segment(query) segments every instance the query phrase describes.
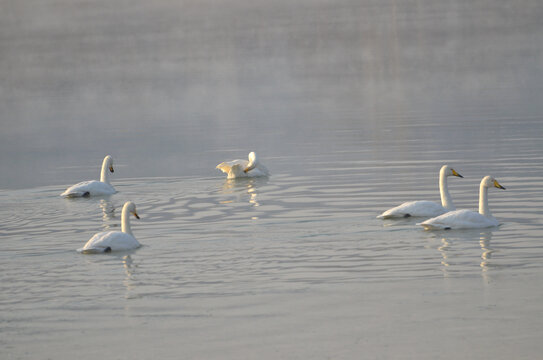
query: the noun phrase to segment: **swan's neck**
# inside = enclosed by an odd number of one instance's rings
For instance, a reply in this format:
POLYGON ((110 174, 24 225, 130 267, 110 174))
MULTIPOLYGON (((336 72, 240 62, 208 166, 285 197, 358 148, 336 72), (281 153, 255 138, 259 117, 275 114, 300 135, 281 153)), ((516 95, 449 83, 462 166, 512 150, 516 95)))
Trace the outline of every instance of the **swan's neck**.
POLYGON ((440 172, 439 185, 441 198, 441 202, 443 207, 449 210, 454 210, 455 208, 451 197, 448 190, 447 176, 444 173, 440 172))
POLYGON ((122 212, 122 216, 121 223, 122 221, 121 230, 123 232, 132 235, 132 233, 130 225, 130 210, 125 207, 124 206, 122 212))
POLYGON ((254 169, 255 167, 256 169, 257 164, 258 164, 256 160, 252 160, 254 161, 250 161, 247 166, 247 170, 249 171, 254 169))
POLYGON ((101 172, 100 181, 105 183, 109 184, 109 167, 106 159, 105 158, 102 165, 101 172))
POLYGON ((489 209, 488 202, 488 188, 481 183, 480 187, 479 198, 479 213, 490 218, 492 215, 489 209))

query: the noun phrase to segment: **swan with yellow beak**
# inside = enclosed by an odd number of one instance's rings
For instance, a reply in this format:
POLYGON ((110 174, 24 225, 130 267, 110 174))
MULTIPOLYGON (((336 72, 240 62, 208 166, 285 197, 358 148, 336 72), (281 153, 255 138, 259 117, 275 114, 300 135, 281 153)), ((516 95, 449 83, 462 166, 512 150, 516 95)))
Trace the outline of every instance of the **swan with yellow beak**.
POLYGON ((479 211, 477 212, 464 209, 449 212, 439 216, 427 220, 418 224, 424 227, 425 230, 439 230, 462 229, 487 228, 500 225, 499 221, 493 217, 490 211, 488 203, 488 189, 491 188, 506 189, 498 181, 491 176, 486 176, 480 181, 479 200, 479 211))
POLYGON ((376 218, 384 219, 402 218, 413 217, 434 217, 456 209, 448 190, 447 178, 453 176, 463 178, 459 173, 448 165, 443 165, 440 170, 439 175, 439 187, 441 199, 441 205, 435 202, 426 200, 410 201, 385 211, 376 218))
POLYGON ((115 188, 109 183, 109 174, 114 172, 112 156, 107 155, 104 159, 102 164, 101 171, 100 181, 94 180, 84 181, 74 185, 65 190, 61 195, 62 197, 71 198, 78 197, 101 196, 110 195, 116 193, 115 188))
POLYGON ((78 249, 78 252, 86 254, 99 253, 106 253, 116 251, 125 251, 135 249, 141 246, 132 233, 130 225, 130 215, 132 215, 138 219, 140 218, 136 210, 136 206, 133 202, 129 201, 123 205, 121 220, 121 231, 109 231, 97 233, 85 244, 83 248, 78 249))

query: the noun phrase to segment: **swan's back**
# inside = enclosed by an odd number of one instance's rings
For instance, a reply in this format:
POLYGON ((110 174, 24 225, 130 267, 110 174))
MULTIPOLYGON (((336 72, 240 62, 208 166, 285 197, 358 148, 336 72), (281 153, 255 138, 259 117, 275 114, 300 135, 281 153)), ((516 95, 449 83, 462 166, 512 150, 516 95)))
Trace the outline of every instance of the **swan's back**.
POLYGON ((263 165, 259 163, 255 168, 247 173, 248 176, 251 177, 262 177, 269 176, 269 172, 267 168, 263 165))
POLYGON ((99 181, 95 180, 81 182, 70 187, 66 191, 61 194, 61 196, 66 197, 76 197, 91 196, 110 195, 115 193, 117 191, 111 185, 104 182, 99 181))
POLYGON ((416 217, 432 217, 440 215, 448 211, 444 207, 439 204, 435 202, 422 200, 423 201, 412 201, 406 202, 400 205, 390 209, 384 212, 376 218, 387 219, 395 218, 416 217))
POLYGON ((137 241, 133 235, 118 231, 108 231, 106 232, 101 232, 96 234, 86 243, 84 247, 77 250, 82 253, 98 253, 114 251, 124 251, 138 248, 142 245, 137 241))
POLYGON ((464 209, 460 210, 452 211, 439 216, 427 220, 419 224, 427 230, 454 229, 485 228, 494 226, 498 226, 499 222, 494 218, 485 216, 473 211, 464 209))

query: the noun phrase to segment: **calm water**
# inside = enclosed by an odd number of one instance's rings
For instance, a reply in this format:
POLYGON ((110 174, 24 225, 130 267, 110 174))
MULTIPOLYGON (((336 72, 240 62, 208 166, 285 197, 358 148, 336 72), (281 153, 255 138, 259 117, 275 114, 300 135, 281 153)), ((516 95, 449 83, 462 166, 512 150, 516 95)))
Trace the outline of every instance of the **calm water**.
POLYGON ((5 359, 187 358, 212 359, 410 358, 417 359, 532 359, 542 357, 543 320, 540 315, 543 273, 543 191, 543 42, 543 6, 537 1, 315 1, 133 1, 129 2, 48 0, 32 2, 0 2, 0 264, 0 358, 5 359), (381 221, 375 215, 408 199, 439 200, 437 174, 442 163, 453 165, 465 178, 448 181, 457 208, 477 209, 478 184, 483 175, 492 174, 508 189, 490 191, 490 210, 504 224, 498 228, 473 231, 425 232, 414 224, 419 220, 381 221), (131 253, 84 255, 75 252, 97 231, 120 228, 120 210, 126 199, 136 202, 141 220, 132 219, 133 233, 144 246, 131 253), (58 196, 69 184, 99 177, 99 165, 106 152, 114 156, 116 170, 111 179, 119 193, 106 198, 64 200, 58 196), (221 161, 244 157, 253 149, 272 173, 271 178, 228 181, 213 167, 221 161))

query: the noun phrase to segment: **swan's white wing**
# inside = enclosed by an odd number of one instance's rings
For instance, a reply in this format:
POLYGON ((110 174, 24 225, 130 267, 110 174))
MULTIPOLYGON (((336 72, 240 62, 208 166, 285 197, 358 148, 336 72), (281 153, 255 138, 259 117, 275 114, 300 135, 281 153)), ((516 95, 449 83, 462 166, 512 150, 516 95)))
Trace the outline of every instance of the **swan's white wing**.
POLYGON ((94 180, 81 182, 70 187, 60 195, 66 197, 96 196, 105 195, 110 195, 115 193, 117 191, 111 185, 104 182, 94 180))
POLYGON ((416 217, 432 217, 440 215, 446 212, 447 210, 437 203, 430 201, 410 201, 390 209, 384 212, 376 218, 388 219, 391 218, 416 217))
POLYGON ((248 166, 249 162, 248 160, 237 159, 235 160, 223 162, 216 166, 217 169, 219 169, 225 173, 229 173, 232 169, 234 167, 236 167, 241 168, 241 172, 242 171, 248 166))
POLYGON ((121 251, 139 248, 140 244, 132 235, 118 231, 109 231, 107 232, 101 232, 96 234, 86 243, 84 247, 78 250, 78 252, 85 253, 96 253, 114 251, 121 251))
POLYGON ((248 175, 243 170, 248 166, 249 162, 248 160, 236 159, 237 160, 223 162, 215 167, 228 174, 228 179, 240 177, 247 177, 248 175))
POLYGON ((427 230, 457 229, 483 228, 495 226, 499 226, 499 222, 494 218, 485 216, 473 211, 463 209, 449 212, 437 217, 432 218, 418 224, 422 226, 427 230))

